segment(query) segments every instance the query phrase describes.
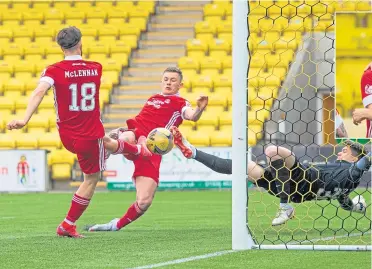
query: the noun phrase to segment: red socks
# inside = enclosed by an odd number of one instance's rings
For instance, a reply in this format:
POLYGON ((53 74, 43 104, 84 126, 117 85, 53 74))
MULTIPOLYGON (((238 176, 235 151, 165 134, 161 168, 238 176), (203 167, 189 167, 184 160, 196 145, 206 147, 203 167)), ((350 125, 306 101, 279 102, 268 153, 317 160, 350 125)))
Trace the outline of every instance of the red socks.
POLYGON ((123 140, 118 139, 118 147, 116 151, 111 154, 115 155, 125 153, 135 154, 135 155, 139 154, 139 150, 137 145, 134 145, 127 142, 123 140))
POLYGON ((140 209, 136 201, 135 203, 131 205, 124 216, 119 220, 117 224, 117 228, 120 229, 124 227, 137 219, 144 214, 145 210, 140 209))
POLYGON ((71 225, 73 225, 80 217, 86 209, 88 206, 90 202, 90 199, 88 199, 81 197, 76 194, 73 195, 71 206, 66 218, 65 217, 65 222, 71 225))

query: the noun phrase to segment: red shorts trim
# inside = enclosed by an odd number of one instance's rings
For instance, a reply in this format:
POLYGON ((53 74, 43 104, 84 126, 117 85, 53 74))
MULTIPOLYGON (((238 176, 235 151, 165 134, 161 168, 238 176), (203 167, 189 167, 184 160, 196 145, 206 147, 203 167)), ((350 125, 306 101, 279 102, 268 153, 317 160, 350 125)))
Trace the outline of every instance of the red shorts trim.
POLYGON ((60 135, 61 140, 65 148, 69 151, 77 155, 78 161, 82 171, 86 174, 91 174, 106 170, 105 149, 103 143, 103 139, 86 140, 74 139, 68 137, 64 135, 60 135))

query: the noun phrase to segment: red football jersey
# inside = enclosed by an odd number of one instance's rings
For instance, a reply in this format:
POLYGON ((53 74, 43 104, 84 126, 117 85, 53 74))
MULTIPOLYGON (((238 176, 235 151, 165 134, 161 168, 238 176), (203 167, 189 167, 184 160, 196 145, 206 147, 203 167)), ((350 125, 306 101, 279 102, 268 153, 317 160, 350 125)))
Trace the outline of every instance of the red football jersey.
POLYGON ((141 131, 141 135, 147 136, 149 132, 156 128, 160 128, 161 127, 169 129, 172 126, 178 126, 182 123, 183 119, 183 115, 186 108, 190 106, 190 104, 187 100, 183 98, 178 95, 168 95, 156 94, 149 98, 140 112, 134 119, 129 119, 127 122, 129 128, 137 128, 141 131))
POLYGON ((102 65, 96 62, 85 61, 78 55, 73 56, 68 56, 62 61, 49 66, 44 71, 40 80, 49 83, 53 88, 54 92, 55 108, 57 116, 57 125, 59 132, 73 139, 79 139, 92 140, 104 137, 104 128, 101 120, 100 109, 99 94, 102 72, 102 65))
MULTIPOLYGON (((366 109, 371 103, 372 105, 372 72, 370 69, 366 70, 362 76, 361 81, 361 92, 363 104, 366 109)), ((367 132, 366 137, 371 139, 372 135, 372 125, 370 120, 366 120, 367 124, 367 132)))

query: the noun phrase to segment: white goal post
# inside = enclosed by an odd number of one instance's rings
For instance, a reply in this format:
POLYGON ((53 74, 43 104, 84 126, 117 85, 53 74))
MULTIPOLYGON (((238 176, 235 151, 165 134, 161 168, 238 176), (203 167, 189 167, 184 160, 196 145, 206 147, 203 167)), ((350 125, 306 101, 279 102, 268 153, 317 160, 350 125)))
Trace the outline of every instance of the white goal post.
MULTIPOLYGON (((356 250, 369 251, 372 249, 370 243, 365 245, 348 245, 344 244, 332 245, 315 244, 314 242, 322 242, 323 238, 309 240, 305 243, 299 244, 293 243, 269 244, 265 243, 259 244, 254 238, 249 229, 248 198, 247 176, 248 146, 247 114, 248 104, 248 86, 247 79, 249 59, 248 46, 248 22, 247 18, 249 11, 248 0, 233 0, 233 39, 232 50, 233 72, 233 115, 232 128, 233 132, 232 137, 232 237, 232 250, 267 249, 314 250, 341 250, 358 251, 356 250)), ((366 234, 370 234, 369 230, 366 234)))

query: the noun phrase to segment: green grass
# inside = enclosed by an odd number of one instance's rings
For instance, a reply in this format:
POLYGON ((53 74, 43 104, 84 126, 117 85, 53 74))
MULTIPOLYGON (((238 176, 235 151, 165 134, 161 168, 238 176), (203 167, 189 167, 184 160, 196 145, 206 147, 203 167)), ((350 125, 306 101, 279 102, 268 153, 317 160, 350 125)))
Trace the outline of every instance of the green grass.
MULTIPOLYGON (((95 233, 84 233, 88 236, 83 239, 58 238, 55 234, 56 225, 63 219, 70 204, 71 194, 18 194, 0 195, 0 268, 130 268, 231 249, 231 192, 209 191, 207 192, 159 192, 150 210, 141 218, 119 232, 95 233)), ((371 268, 370 252, 282 251, 253 250, 234 253, 208 259, 167 266, 166 268, 287 268, 291 266, 305 268, 351 268, 371 268)), ((293 233, 298 238, 306 233, 314 238, 319 238, 319 233, 310 230, 314 224, 310 220, 318 216, 321 211, 320 207, 312 202, 304 204, 297 208, 298 217, 279 229, 271 229, 270 220, 275 213, 273 196, 255 194, 251 197, 252 209, 249 216, 257 239, 262 239, 262 230, 272 239, 278 236, 288 240, 293 233), (296 227, 296 233, 290 230, 296 227), (268 206, 266 212, 264 204, 268 206)), ((78 223, 79 230, 85 224, 108 221, 123 214, 135 197, 135 193, 97 193, 89 208, 78 223)), ((347 239, 347 244, 358 244, 370 242, 370 235, 347 239)), ((370 221, 362 218, 357 224, 365 228, 370 221)), ((344 218, 349 214, 340 211, 336 214, 344 218)), ((339 222, 331 222, 332 229, 337 226, 339 222)), ((352 229, 353 223, 347 223, 348 230, 352 229)), ((345 230, 337 233, 339 235, 346 234, 345 230)), ((345 239, 338 239, 339 243, 344 243, 345 239)), ((328 202, 321 202, 322 207, 328 202)), ((333 215, 330 210, 326 214, 333 215)), ((319 222, 319 227, 325 223, 319 222)), ((352 214, 353 218, 358 216, 352 214)))

